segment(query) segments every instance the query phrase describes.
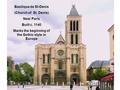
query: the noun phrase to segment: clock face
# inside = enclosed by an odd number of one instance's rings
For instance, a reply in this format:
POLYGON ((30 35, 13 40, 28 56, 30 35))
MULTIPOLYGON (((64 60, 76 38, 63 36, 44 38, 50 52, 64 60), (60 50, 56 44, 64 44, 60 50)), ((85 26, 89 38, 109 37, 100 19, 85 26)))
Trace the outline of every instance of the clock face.
POLYGON ((62 56, 64 53, 64 51, 62 50, 58 50, 57 52, 59 56, 62 56))

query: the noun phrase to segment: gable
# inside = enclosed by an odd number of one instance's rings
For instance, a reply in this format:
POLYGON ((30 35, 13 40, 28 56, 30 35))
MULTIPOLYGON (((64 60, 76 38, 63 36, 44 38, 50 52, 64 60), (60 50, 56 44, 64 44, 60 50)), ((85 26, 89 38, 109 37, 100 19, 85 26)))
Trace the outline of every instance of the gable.
POLYGON ((61 34, 60 34, 55 44, 65 44, 65 41, 61 34))

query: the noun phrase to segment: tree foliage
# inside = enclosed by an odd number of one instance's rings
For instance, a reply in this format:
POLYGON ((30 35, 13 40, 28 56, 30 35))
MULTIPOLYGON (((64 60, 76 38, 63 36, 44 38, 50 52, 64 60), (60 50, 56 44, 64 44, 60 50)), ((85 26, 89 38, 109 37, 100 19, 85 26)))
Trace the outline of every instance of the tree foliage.
POLYGON ((13 69, 13 65, 14 63, 11 56, 8 56, 7 59, 7 66, 8 70, 12 70, 13 69))
POLYGON ((21 81, 21 73, 17 72, 18 71, 13 71, 12 74, 12 81, 17 82, 17 83, 21 81))
POLYGON ((33 73, 33 67, 27 63, 23 63, 21 64, 20 65, 21 70, 22 69, 24 74, 26 78, 26 80, 24 81, 32 82, 33 80, 34 71, 33 73))
POLYGON ((102 77, 106 75, 108 72, 104 70, 103 70, 100 68, 96 68, 94 73, 93 70, 90 70, 88 78, 90 80, 98 80, 102 77))
POLYGON ((10 84, 10 81, 14 81, 17 85, 17 83, 30 82, 32 83, 33 81, 33 77, 34 71, 33 73, 33 68, 30 64, 26 63, 22 63, 18 64, 15 65, 15 69, 13 71, 13 67, 14 61, 13 63, 12 57, 7 57, 7 76, 8 84, 10 84))
POLYGON ((14 63, 11 56, 8 56, 7 59, 7 75, 8 85, 12 79, 12 75, 13 65, 14 63))

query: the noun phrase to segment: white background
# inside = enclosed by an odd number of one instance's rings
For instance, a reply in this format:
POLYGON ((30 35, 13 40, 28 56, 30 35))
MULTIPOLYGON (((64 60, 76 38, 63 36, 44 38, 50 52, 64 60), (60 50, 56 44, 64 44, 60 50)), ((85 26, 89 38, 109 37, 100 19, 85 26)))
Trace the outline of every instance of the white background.
POLYGON ((6 71, 7 73, 6 69, 6 65, 7 65, 6 61, 7 53, 6 54, 7 48, 7 0, 0 0, 0 90, 7 90, 6 84, 7 80, 6 79, 6 73, 7 75, 6 71))
MULTIPOLYGON (((0 90, 5 90, 7 89, 6 84, 7 86, 7 80, 6 76, 7 78, 6 74, 7 75, 6 71, 7 73, 7 67, 6 69, 7 64, 6 59, 7 61, 7 0, 0 0, 0 90)), ((114 19, 115 23, 115 90, 120 90, 119 88, 120 82, 120 19, 119 21, 120 17, 120 0, 115 0, 115 11, 114 9, 115 13, 114 19)))

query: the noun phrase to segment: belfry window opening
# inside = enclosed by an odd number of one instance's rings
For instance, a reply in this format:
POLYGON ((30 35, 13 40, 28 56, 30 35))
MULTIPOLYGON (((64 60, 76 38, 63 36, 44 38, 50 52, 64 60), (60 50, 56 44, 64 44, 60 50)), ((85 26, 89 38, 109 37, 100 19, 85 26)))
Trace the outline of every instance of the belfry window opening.
POLYGON ((45 54, 43 54, 43 64, 45 64, 45 54))

